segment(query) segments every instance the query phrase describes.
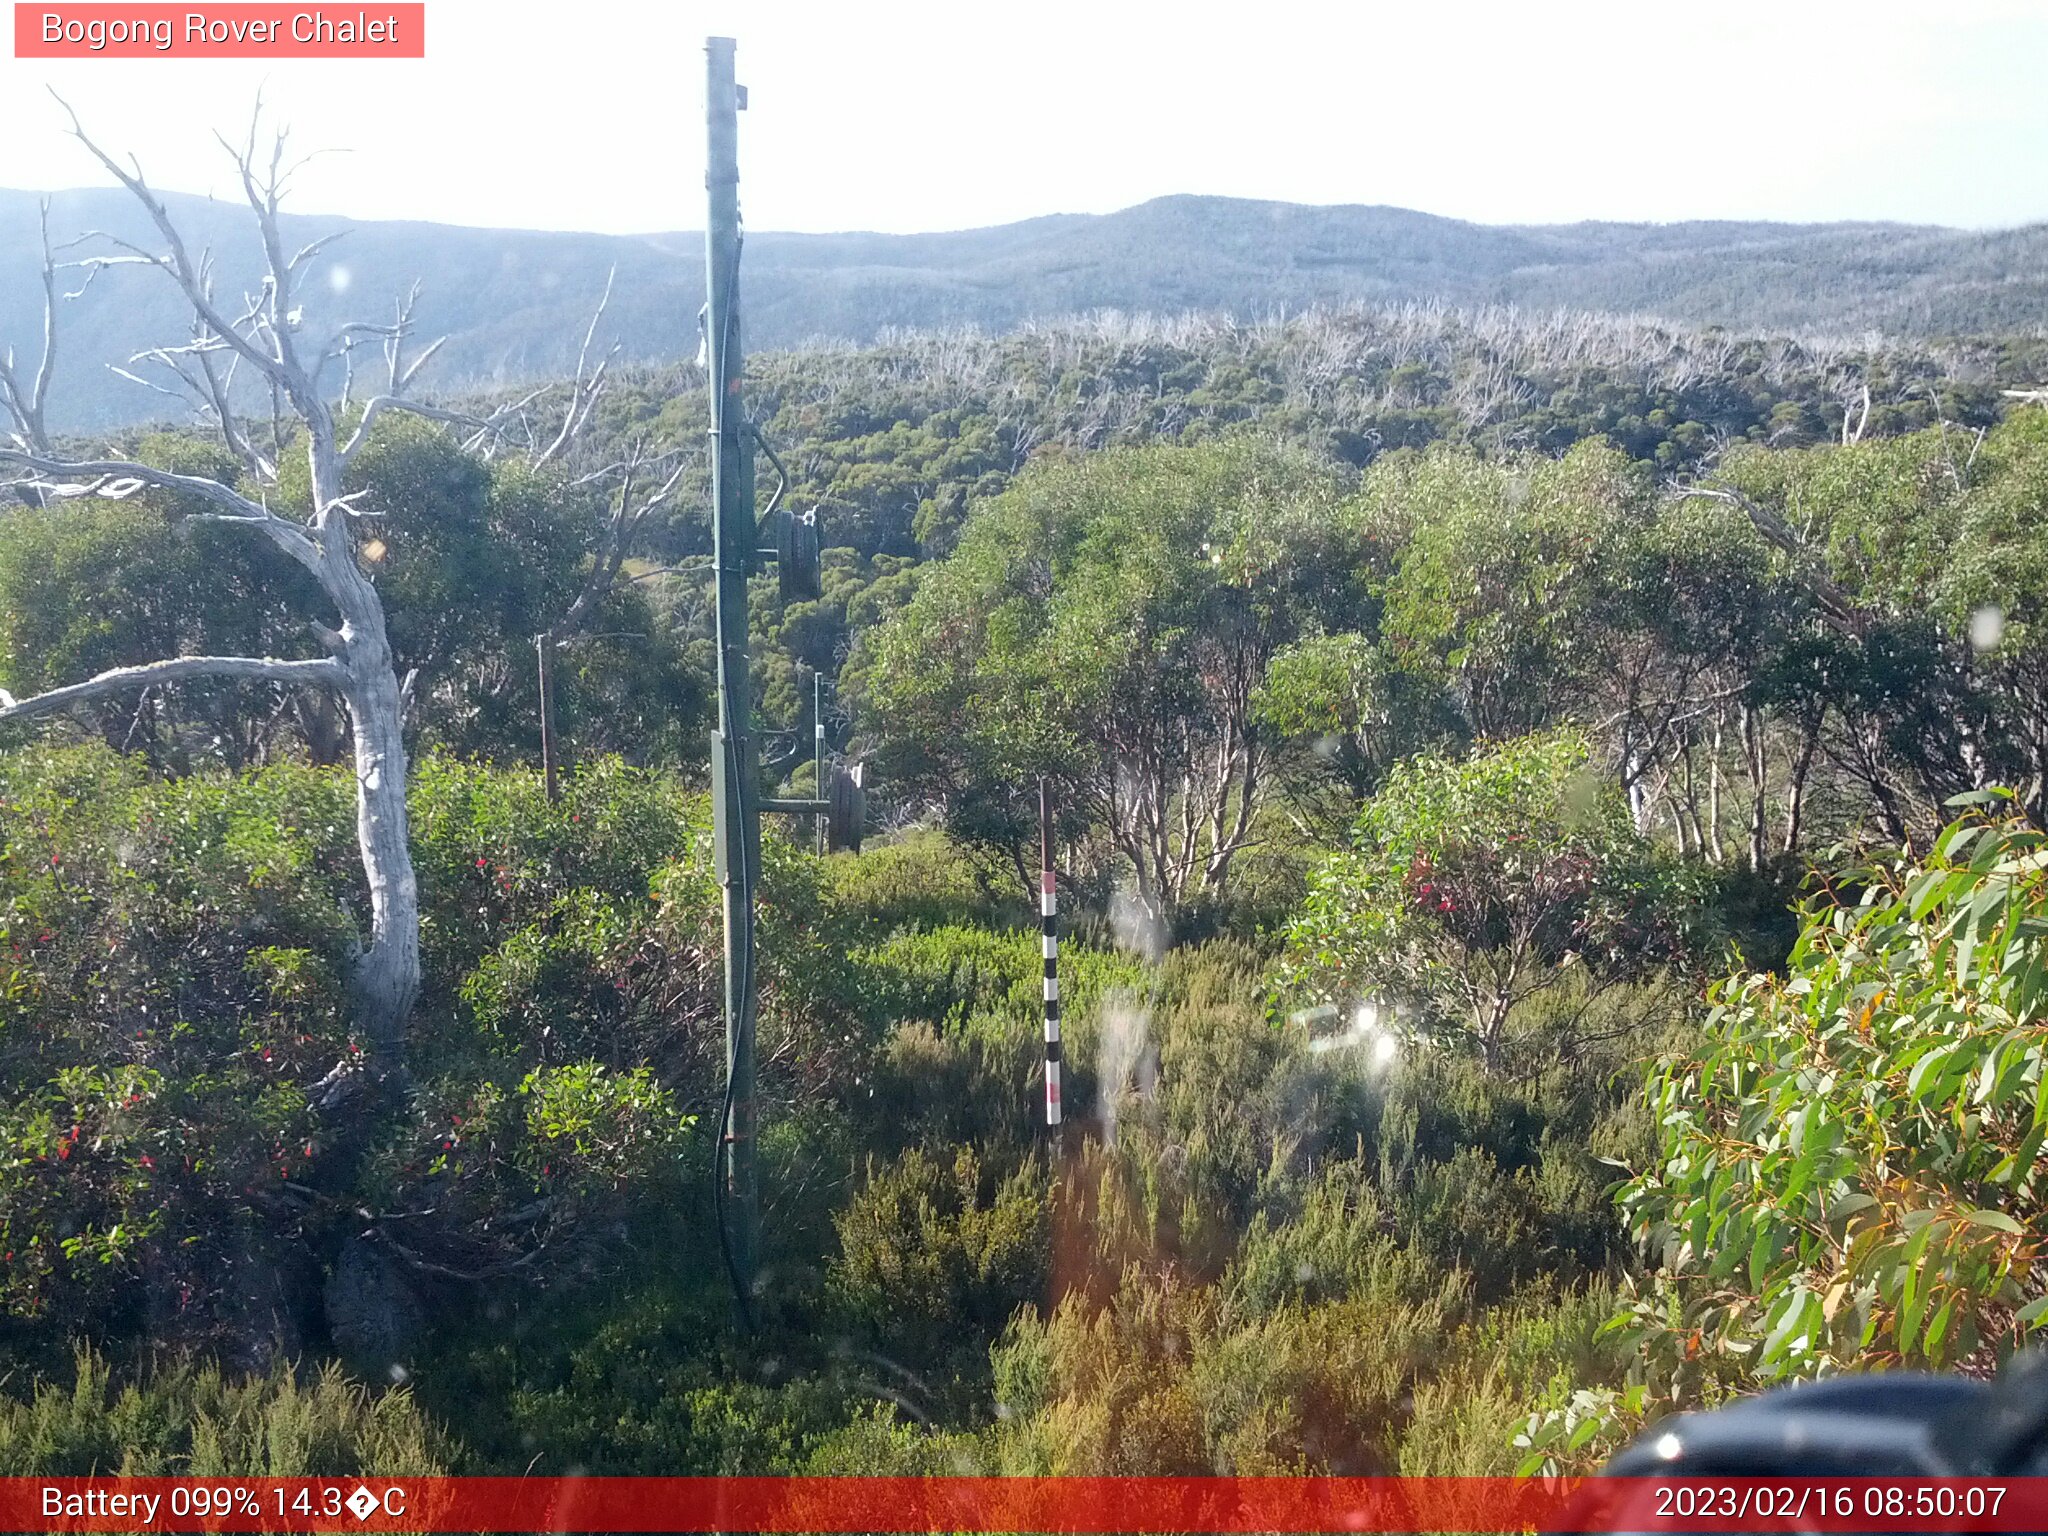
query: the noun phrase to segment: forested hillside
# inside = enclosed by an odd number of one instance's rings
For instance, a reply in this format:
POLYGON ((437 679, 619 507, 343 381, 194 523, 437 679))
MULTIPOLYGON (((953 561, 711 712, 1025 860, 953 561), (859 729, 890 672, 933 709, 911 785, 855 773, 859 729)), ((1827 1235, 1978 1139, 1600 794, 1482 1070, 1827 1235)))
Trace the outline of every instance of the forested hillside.
MULTIPOLYGON (((1246 320, 1318 306, 1416 301, 1645 314, 1744 331, 1929 337, 2038 331, 2048 319, 2048 244, 2038 226, 1990 233, 1882 224, 1785 225, 1719 222, 1493 227, 1388 207, 1319 207, 1183 195, 1100 216, 1058 215, 987 229, 918 235, 749 233, 747 246, 750 343, 777 350, 819 338, 867 343, 891 328, 998 330, 1105 309, 1137 313, 1228 312, 1246 320)), ((615 315, 627 359, 661 363, 695 354, 694 317, 702 301, 702 237, 691 232, 615 237, 284 215, 281 228, 294 247, 348 230, 310 269, 302 317, 309 330, 345 318, 386 317, 394 300, 423 278, 416 319, 425 334, 449 336, 438 377, 470 388, 546 379, 569 371, 590 308, 616 268, 615 315)), ((146 390, 97 376, 94 364, 125 360, 138 337, 174 333, 183 324, 174 295, 135 270, 108 270, 69 311, 76 367, 57 382, 56 417, 79 428, 147 420, 163 403, 146 390)), ((35 195, 0 190, 0 336, 34 335, 39 326, 35 195)), ((260 256, 240 207, 170 194, 167 204, 218 262, 223 291, 242 291, 260 256)), ((119 192, 77 191, 53 196, 52 228, 136 238, 146 233, 131 199, 119 192)))
MULTIPOLYGON (((808 791, 814 678, 823 678, 828 750, 870 770, 868 847, 820 857, 802 820, 770 830, 760 904, 762 1281, 736 1309, 711 1177, 724 1074, 718 891, 705 790, 714 649, 703 505, 706 380, 691 364, 572 370, 540 392, 458 388, 402 405, 403 346, 375 409, 312 388, 299 364, 289 266, 229 344, 286 399, 273 415, 40 440, 22 411, 0 461, 0 1149, 0 1466, 9 1471, 919 1472, 1492 1472, 1590 1466, 1653 1417, 1794 1377, 1911 1364, 1989 1371, 2048 1311, 2038 1252, 2048 800, 2048 410, 2008 395, 2048 375, 2034 339, 1832 344, 1556 312, 1355 303, 1261 322, 1099 319, 760 352, 746 374, 763 498, 821 515, 823 595, 789 599, 766 569, 751 584, 765 789, 808 791), (1031 895, 1041 779, 1057 807, 1068 1123, 1042 1125, 1041 947, 1031 895), (542 768, 542 657, 556 775, 542 768)), ((1487 231, 1511 271, 1537 233, 1487 231)))

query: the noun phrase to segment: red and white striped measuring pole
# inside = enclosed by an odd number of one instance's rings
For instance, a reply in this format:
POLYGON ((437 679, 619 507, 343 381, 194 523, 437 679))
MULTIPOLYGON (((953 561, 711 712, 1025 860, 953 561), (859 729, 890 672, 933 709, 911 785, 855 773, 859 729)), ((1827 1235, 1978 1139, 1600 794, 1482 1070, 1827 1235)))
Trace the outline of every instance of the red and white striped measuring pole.
POLYGON ((1050 788, 1047 779, 1039 779, 1039 805, 1041 821, 1041 911, 1044 982, 1045 1120, 1049 1128, 1061 1125, 1061 1068, 1062 1056, 1058 980, 1057 901, 1053 854, 1053 841, 1050 788))

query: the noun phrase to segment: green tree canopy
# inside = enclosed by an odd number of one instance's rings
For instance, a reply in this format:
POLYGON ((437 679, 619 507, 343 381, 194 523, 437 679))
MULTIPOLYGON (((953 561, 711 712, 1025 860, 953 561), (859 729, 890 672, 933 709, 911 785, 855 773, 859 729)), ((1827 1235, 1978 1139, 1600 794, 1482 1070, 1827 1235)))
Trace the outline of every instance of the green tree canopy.
POLYGON ((1559 460, 1533 458, 1497 463, 1448 448, 1389 460, 1368 476, 1364 492, 1366 527, 1395 555, 1385 591, 1385 631, 1397 657, 1456 692, 1475 735, 1498 738, 1559 724, 1607 657, 1600 644, 1615 565, 1627 534, 1652 521, 1653 487, 1641 469, 1601 441, 1580 443, 1559 460))
POLYGON ((1293 638, 1343 624, 1357 610, 1356 557, 1334 472, 1303 452, 1249 439, 1202 445, 1122 449, 1038 465, 969 519, 953 557, 925 575, 912 602, 868 639, 860 670, 866 712, 889 751, 888 780, 941 801, 956 831, 987 846, 1014 846, 1026 826, 1024 790, 1043 774, 1058 783, 1064 809, 1102 832, 1133 870, 1140 899, 1162 917, 1199 895, 1221 895, 1269 786, 1274 743, 1253 708, 1271 658, 1293 638))
MULTIPOLYGON (((361 543, 386 605, 397 666, 416 673, 412 717, 429 741, 469 754, 524 756, 537 750, 533 636, 572 602, 603 528, 604 507, 589 491, 514 461, 485 463, 463 452, 444 428, 416 417, 388 414, 351 464, 350 487, 376 532, 361 543), (388 525, 377 519, 385 508, 404 508, 406 516, 388 525)), ((179 497, 149 490, 128 501, 19 508, 0 518, 0 684, 22 696, 114 668, 178 654, 320 655, 310 622, 322 611, 306 573, 269 545, 238 530, 186 519, 179 497)), ((588 751, 633 747, 639 756, 677 752, 704 722, 704 679, 638 589, 614 591, 563 669, 566 723, 588 751)), ((216 682, 178 684, 93 706, 92 725, 113 744, 143 748, 174 769, 217 760, 235 767, 262 760, 281 740, 300 739, 321 762, 339 755, 342 723, 324 694, 216 682)), ((166 433, 142 444, 142 459, 160 467, 235 481, 233 458, 218 446, 166 433)), ((304 468, 287 460, 286 495, 304 468)))
POLYGON ((1805 656, 1806 686, 1827 714, 1824 753, 1867 797, 1885 834, 1895 840, 1932 837, 1946 798, 1997 784, 2009 785, 2038 822, 2048 793, 2048 650, 2041 623, 2048 606, 2048 413, 2030 409, 1981 434, 1946 425, 1905 436, 1789 452, 1746 449, 1730 455, 1720 477, 1782 549, 1817 615, 1827 620, 1824 642, 1805 656))

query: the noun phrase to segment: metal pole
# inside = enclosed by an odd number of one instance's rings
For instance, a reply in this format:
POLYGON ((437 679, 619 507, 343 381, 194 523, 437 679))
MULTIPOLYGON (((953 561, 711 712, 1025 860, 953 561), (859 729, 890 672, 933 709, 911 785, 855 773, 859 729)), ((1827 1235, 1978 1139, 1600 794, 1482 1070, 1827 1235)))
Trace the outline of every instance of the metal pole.
POLYGON ((1062 1123, 1061 1082, 1062 1051, 1058 981, 1057 901, 1053 851, 1051 793, 1048 779, 1039 778, 1039 806, 1041 825, 1041 908, 1044 985, 1045 1118, 1047 1127, 1057 1127, 1062 1123))
MULTIPOLYGON (((823 803, 826 796, 824 773, 826 731, 822 708, 822 671, 814 671, 814 772, 813 795, 823 803)), ((814 818, 815 826, 816 853, 822 857, 826 851, 826 817, 822 811, 814 818)))
POLYGON ((707 38, 706 113, 707 132, 706 327, 714 514, 719 717, 712 762, 716 866, 723 897, 727 1087, 721 1126, 723 1184, 719 1231, 744 1322, 755 1276, 758 1210, 755 1151, 754 918, 759 859, 758 790, 748 662, 747 586, 757 542, 747 421, 741 398, 743 355, 738 276, 741 237, 738 200, 737 117, 742 95, 735 81, 733 39, 707 38))

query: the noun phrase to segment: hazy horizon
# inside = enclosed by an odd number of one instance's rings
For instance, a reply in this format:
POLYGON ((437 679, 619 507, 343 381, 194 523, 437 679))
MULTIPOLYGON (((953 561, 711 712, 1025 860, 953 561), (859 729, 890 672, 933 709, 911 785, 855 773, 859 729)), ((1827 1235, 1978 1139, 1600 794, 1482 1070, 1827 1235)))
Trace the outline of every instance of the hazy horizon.
MULTIPOLYGON (((847 237, 915 238, 973 233, 1045 220, 1113 217, 1156 202, 1184 199, 1272 205, 1316 210, 1381 209, 1491 228, 1522 229, 1564 228, 1584 224, 1666 228, 1694 225, 1737 224, 1773 224, 1793 228, 1827 224, 1863 224, 1990 234, 2048 224, 2048 216, 2003 225, 1959 226, 1900 219, 1849 219, 1833 220, 1745 219, 1705 216, 1650 220, 1574 219, 1496 223, 1400 205, 1337 202, 1313 203, 1197 191, 1163 192, 1137 202, 1099 212, 1060 208, 985 224, 894 230, 855 227, 805 230, 750 226, 750 233, 820 239, 847 237)), ((478 224, 450 218, 398 217, 362 217, 343 210, 308 206, 296 200, 285 211, 299 217, 343 220, 351 223, 438 226, 481 232, 648 239, 701 234, 701 223, 661 229, 605 230, 510 224, 478 224)), ((0 186, 0 194, 53 198, 104 193, 129 195, 112 183, 46 188, 0 186)), ((240 207, 240 198, 220 192, 194 193, 172 188, 157 188, 171 196, 204 198, 240 207)))

